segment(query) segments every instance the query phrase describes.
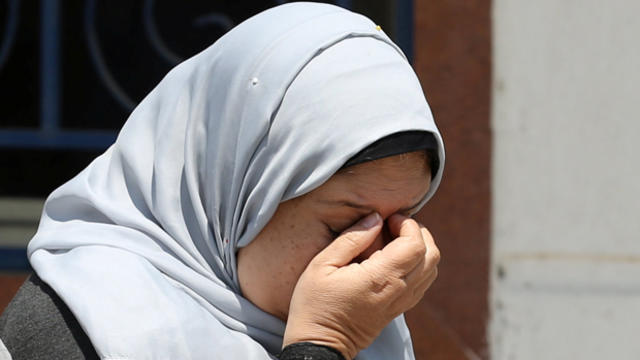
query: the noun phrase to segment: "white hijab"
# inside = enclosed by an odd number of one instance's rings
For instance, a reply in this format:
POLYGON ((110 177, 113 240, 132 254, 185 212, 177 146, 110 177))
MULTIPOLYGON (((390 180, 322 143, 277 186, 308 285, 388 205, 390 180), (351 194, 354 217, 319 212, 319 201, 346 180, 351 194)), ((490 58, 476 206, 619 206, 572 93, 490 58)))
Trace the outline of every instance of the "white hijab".
MULTIPOLYGON (((445 150, 416 76, 400 51, 371 20, 335 6, 310 3, 294 3, 272 8, 242 23, 204 51, 174 68, 131 114, 114 144, 73 179, 52 193, 45 204, 40 226, 28 249, 31 264, 40 277, 54 288, 73 312, 102 359, 269 359, 280 350, 285 323, 255 307, 239 293, 235 252, 252 241, 270 219, 280 202, 302 195, 321 185, 349 158, 374 141, 395 132, 410 130, 433 131, 439 143, 440 166, 425 203, 440 183, 445 150)), ((411 340, 402 316, 388 325, 372 345, 358 355, 358 359, 413 359, 411 340)))

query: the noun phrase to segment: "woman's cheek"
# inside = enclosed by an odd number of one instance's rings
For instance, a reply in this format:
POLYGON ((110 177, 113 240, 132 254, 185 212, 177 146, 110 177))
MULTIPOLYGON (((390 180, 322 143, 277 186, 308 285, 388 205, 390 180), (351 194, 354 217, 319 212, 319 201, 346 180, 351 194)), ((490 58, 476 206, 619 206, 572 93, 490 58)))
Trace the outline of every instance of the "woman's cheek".
POLYGON ((291 257, 293 261, 288 267, 288 269, 292 275, 294 275, 296 284, 298 279, 315 256, 323 250, 333 241, 333 238, 328 234, 318 232, 314 234, 316 236, 310 236, 311 234, 304 237, 305 240, 295 246, 294 253, 291 257))

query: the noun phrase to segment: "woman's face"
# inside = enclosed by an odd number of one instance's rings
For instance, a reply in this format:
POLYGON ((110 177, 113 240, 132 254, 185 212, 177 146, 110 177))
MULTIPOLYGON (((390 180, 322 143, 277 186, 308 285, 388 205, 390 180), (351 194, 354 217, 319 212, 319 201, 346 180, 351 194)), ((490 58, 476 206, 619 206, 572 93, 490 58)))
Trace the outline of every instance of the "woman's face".
MULTIPOLYGON (((363 217, 375 211, 385 220, 394 213, 412 214, 418 211, 417 207, 428 191, 430 184, 430 170, 425 152, 420 151, 385 158, 352 166, 335 174, 325 183, 308 194, 281 203, 272 219, 251 243, 238 251, 238 276, 243 295, 261 309, 286 321, 291 298, 298 279, 312 258, 329 244, 343 231, 363 217)), ((369 248, 354 261, 362 261, 375 251, 380 249, 391 240, 385 225, 381 234, 369 248)))

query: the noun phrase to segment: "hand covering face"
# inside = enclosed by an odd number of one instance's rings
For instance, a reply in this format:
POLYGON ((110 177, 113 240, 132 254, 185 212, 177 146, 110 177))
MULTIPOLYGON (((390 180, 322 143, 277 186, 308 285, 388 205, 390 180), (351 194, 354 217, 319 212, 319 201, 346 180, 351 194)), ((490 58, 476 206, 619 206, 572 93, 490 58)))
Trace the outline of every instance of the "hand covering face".
MULTIPOLYGON (((52 193, 45 204, 40 226, 27 251, 36 273, 56 290, 73 312, 101 357, 109 359, 268 359, 280 351, 285 324, 242 298, 238 287, 235 255, 238 248, 247 245, 268 222, 280 202, 302 195, 321 185, 353 155, 378 139, 400 131, 417 130, 433 132, 439 145, 440 165, 424 202, 432 196, 440 181, 444 159, 443 145, 418 81, 400 50, 369 19, 335 6, 310 3, 293 3, 270 9, 243 22, 204 51, 174 68, 131 114, 114 144, 77 176, 52 193)), ((358 355, 358 359, 413 359, 410 337, 402 316, 388 325, 374 343, 358 355)))

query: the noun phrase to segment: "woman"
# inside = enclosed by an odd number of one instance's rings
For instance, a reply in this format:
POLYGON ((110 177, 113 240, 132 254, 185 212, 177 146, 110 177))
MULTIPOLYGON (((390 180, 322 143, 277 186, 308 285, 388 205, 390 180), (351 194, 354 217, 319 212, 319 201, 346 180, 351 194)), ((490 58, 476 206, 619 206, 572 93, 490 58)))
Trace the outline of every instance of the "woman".
MULTIPOLYGON (((60 314, 69 309, 73 316, 66 324, 77 341, 56 339, 84 354, 94 351, 102 359, 270 359, 284 349, 278 358, 320 358, 413 359, 411 341, 401 313, 413 306, 435 278, 438 252, 427 230, 409 218, 434 194, 442 174, 444 148, 415 74, 398 48, 370 20, 340 8, 324 4, 294 3, 267 10, 239 25, 206 50, 174 68, 132 113, 114 145, 72 180, 55 191, 46 202, 39 230, 27 249, 35 272, 47 285, 31 286, 53 299, 61 298, 60 314)), ((14 357, 19 341, 6 326, 0 335, 14 357)), ((2 317, 19 317, 20 311, 12 304, 2 317)))

